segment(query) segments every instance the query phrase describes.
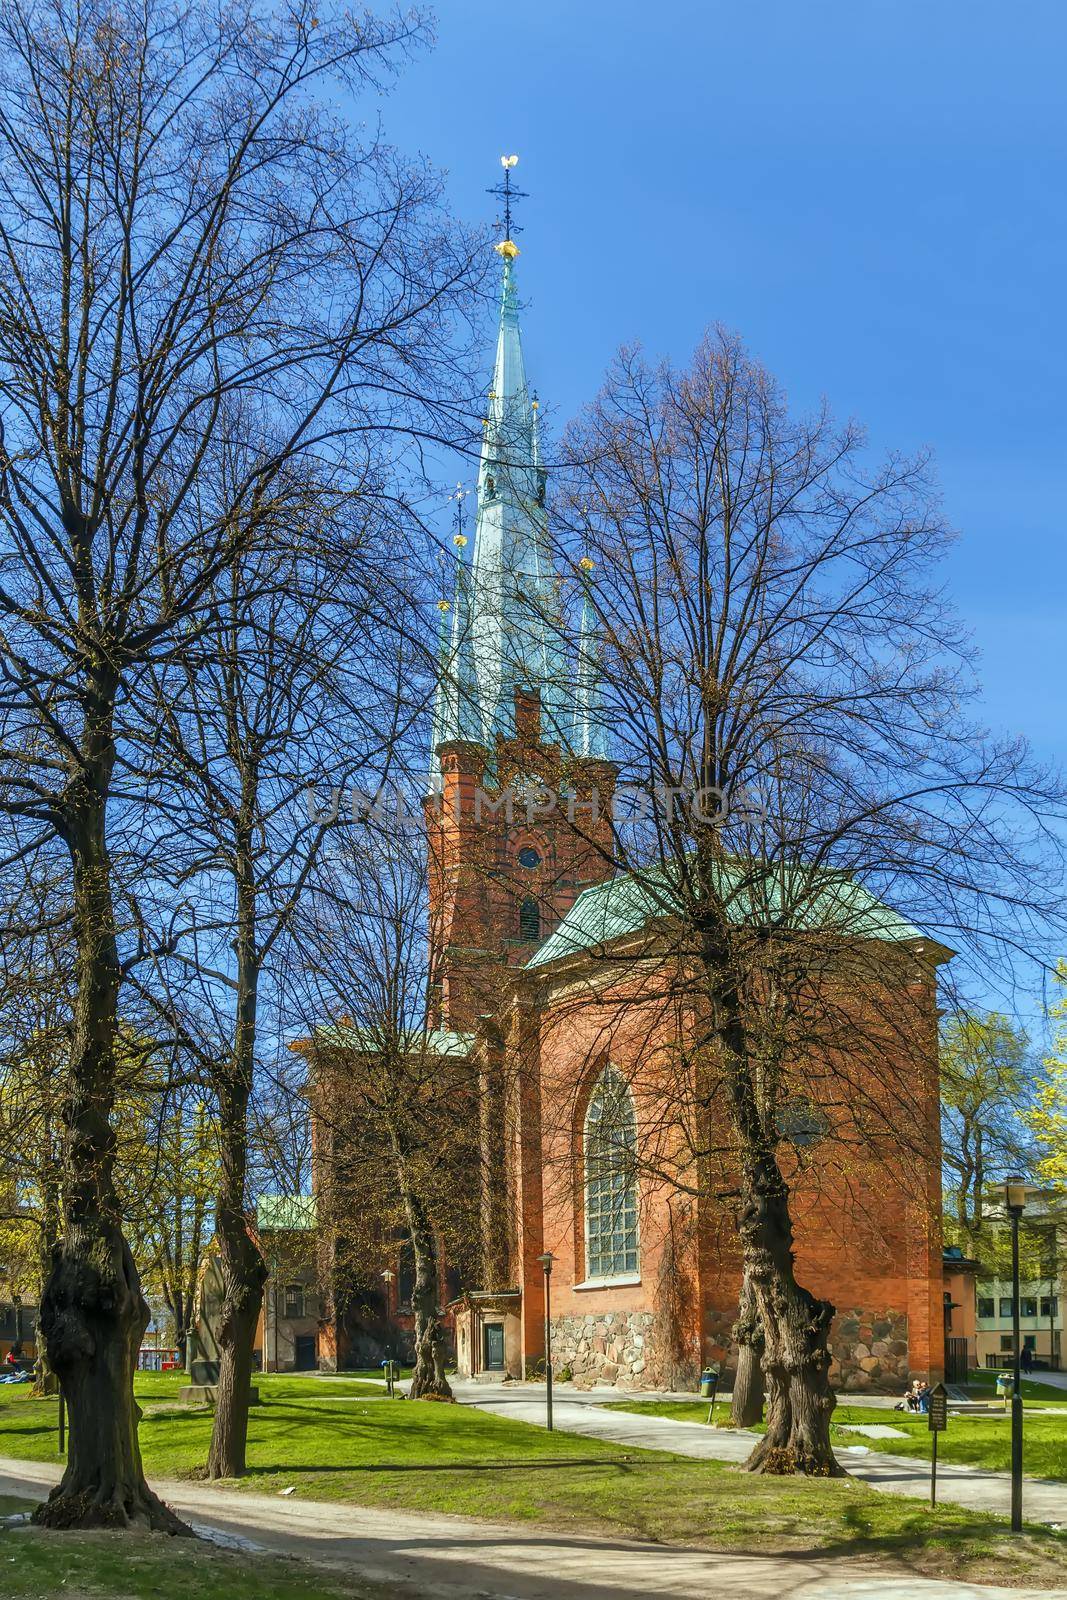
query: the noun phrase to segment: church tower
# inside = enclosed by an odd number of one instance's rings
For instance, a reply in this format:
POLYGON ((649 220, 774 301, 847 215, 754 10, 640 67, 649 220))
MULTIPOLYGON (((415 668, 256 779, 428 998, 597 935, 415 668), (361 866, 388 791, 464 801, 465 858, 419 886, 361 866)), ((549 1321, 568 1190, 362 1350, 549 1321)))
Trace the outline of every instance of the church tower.
POLYGON ((520 252, 510 236, 510 168, 516 157, 505 160, 505 238, 495 247, 502 264, 496 357, 483 425, 472 560, 465 559, 466 537, 458 534, 452 599, 442 602, 439 680, 434 711, 430 794, 426 805, 430 846, 430 931, 435 969, 436 1022, 448 1030, 473 1031, 493 1012, 508 968, 524 964, 565 915, 581 890, 612 872, 610 809, 616 774, 599 714, 594 610, 589 602, 589 562, 567 575, 557 570, 551 558, 546 503, 547 473, 541 454, 537 401, 528 389, 521 340, 515 263, 520 252), (576 661, 567 661, 565 618, 581 602, 581 626, 576 661))

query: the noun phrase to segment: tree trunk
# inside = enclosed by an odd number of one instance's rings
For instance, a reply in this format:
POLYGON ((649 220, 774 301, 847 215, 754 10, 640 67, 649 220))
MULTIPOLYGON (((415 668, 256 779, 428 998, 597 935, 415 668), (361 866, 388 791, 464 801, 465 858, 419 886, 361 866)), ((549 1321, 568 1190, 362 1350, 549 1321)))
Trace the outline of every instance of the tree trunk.
POLYGON ((403 1198, 414 1258, 415 1278, 412 1301, 415 1321, 415 1361, 409 1399, 431 1398, 454 1400, 445 1371, 442 1328, 438 1308, 438 1266, 436 1241, 431 1224, 420 1199, 410 1187, 404 1187, 403 1198))
POLYGON ((268 1268, 246 1217, 247 1153, 247 1117, 253 1082, 259 966, 255 935, 255 890, 250 806, 246 803, 237 826, 237 997, 233 1054, 218 1076, 220 1171, 216 1227, 224 1295, 216 1333, 220 1354, 220 1370, 207 1474, 211 1479, 238 1477, 246 1471, 248 1417, 254 1341, 268 1268))
POLYGON ((740 996, 721 945, 713 936, 706 942, 705 957, 740 1168, 741 1201, 737 1220, 743 1251, 745 1278, 754 1299, 764 1337, 763 1371, 767 1405, 767 1431, 746 1462, 746 1470, 767 1474, 846 1475, 833 1454, 829 1431, 835 1396, 829 1384, 829 1332, 835 1308, 796 1283, 788 1189, 777 1162, 773 1094, 768 1090, 761 1099, 740 996))
POLYGON ((211 1479, 240 1477, 246 1470, 248 1416, 255 1333, 262 1305, 267 1266, 246 1219, 244 1204, 246 1156, 245 1111, 228 1107, 220 1119, 222 1182, 216 1227, 223 1297, 215 1332, 219 1349, 220 1363, 212 1436, 206 1472, 211 1479))
POLYGON ((746 1273, 742 1286, 738 1317, 733 1330, 738 1352, 736 1377, 733 1386, 731 1420, 733 1427, 748 1428, 760 1423, 763 1417, 764 1389, 762 1365, 764 1353, 764 1337, 755 1295, 746 1273))
POLYGON ((149 1489, 143 1475, 137 1431, 140 1414, 132 1392, 138 1349, 150 1316, 135 1264, 121 1230, 113 1176, 115 1142, 110 1120, 113 1108, 119 977, 105 827, 107 755, 95 789, 90 786, 91 764, 83 766, 66 829, 74 876, 73 917, 77 950, 73 1040, 69 1092, 64 1105, 64 1234, 43 1291, 40 1319, 51 1364, 59 1378, 69 1418, 69 1450, 64 1478, 34 1515, 39 1524, 55 1528, 143 1526, 172 1533, 190 1531, 149 1489))
POLYGON ((836 1398, 829 1384, 829 1332, 835 1308, 796 1283, 787 1187, 771 1151, 750 1151, 744 1166, 741 1232, 745 1250, 746 1270, 764 1332, 763 1372, 767 1399, 767 1431, 746 1462, 746 1470, 769 1474, 846 1475, 833 1454, 828 1429, 836 1398))
POLYGON ((246 1470, 248 1418, 254 1342, 267 1272, 261 1253, 249 1231, 243 1212, 235 1213, 229 1208, 224 1219, 221 1212, 217 1234, 220 1248, 219 1261, 224 1283, 224 1299, 216 1332, 220 1354, 220 1366, 212 1436, 206 1474, 211 1479, 240 1477, 246 1470))

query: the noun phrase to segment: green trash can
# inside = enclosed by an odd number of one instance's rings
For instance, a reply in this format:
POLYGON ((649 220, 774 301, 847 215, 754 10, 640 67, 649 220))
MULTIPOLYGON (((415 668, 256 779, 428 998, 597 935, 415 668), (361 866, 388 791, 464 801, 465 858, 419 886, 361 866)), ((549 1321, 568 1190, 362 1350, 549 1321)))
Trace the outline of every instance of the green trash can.
POLYGON ((713 1398, 717 1386, 719 1375, 718 1370, 714 1368, 705 1368, 702 1372, 700 1380, 700 1398, 709 1400, 713 1398))

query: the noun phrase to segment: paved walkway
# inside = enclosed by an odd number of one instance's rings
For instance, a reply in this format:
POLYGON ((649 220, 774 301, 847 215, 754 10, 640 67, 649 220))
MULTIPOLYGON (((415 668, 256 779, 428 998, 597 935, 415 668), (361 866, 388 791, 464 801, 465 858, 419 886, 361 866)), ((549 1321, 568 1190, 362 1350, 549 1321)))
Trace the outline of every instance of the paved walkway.
MULTIPOLYGON (((1067 1600, 1067 1590, 1018 1589, 892 1576, 841 1558, 728 1555, 557 1532, 544 1527, 510 1527, 454 1517, 374 1510, 216 1489, 205 1485, 154 1480, 153 1487, 200 1531, 284 1554, 298 1555, 396 1588, 397 1600, 632 1600, 665 1600, 738 1600, 1067 1600)), ((59 1466, 0 1459, 0 1495, 39 1496, 58 1478, 59 1466)))
MULTIPOLYGON (((558 1395, 554 1404, 554 1424, 562 1430, 638 1448, 662 1450, 699 1458, 738 1462, 745 1460, 759 1437, 750 1432, 708 1428, 705 1424, 625 1412, 605 1404, 606 1395, 558 1395)), ((929 1493, 929 1467, 925 1461, 875 1451, 862 1446, 838 1446, 839 1459, 853 1476, 879 1490, 926 1499, 929 1493)), ((1010 1479, 1008 1473, 938 1462, 938 1498, 970 1508, 1007 1516, 1010 1511, 1010 1479)), ((493 1413, 543 1425, 545 1420, 544 1385, 485 1386, 472 1383, 455 1383, 456 1399, 493 1413)), ((1024 1518, 1035 1523, 1067 1524, 1067 1483, 1028 1477, 1024 1485, 1024 1518)), ((1065 1418, 1064 1451, 1067 1456, 1067 1422, 1065 1418)))

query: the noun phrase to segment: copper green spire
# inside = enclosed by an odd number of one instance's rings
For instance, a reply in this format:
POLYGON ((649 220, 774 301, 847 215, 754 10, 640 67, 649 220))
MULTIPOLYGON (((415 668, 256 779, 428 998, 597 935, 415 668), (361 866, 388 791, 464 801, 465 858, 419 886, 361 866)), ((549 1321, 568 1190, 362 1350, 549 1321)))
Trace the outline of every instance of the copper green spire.
POLYGON ((528 389, 520 330, 514 252, 499 247, 503 260, 496 359, 483 427, 472 588, 472 632, 486 742, 491 745, 495 734, 514 735, 514 696, 517 686, 540 690, 544 734, 548 741, 562 742, 563 683, 559 653, 556 584, 549 556, 545 502, 546 476, 541 464, 536 405, 528 389))
POLYGON ((598 660, 593 635, 594 611, 585 598, 576 681, 565 673, 560 642, 563 630, 558 580, 550 557, 546 504, 547 474, 542 460, 538 403, 528 389, 521 335, 515 268, 519 251, 512 238, 510 173, 518 157, 502 158, 506 181, 495 191, 504 198, 506 237, 494 247, 501 258, 501 281, 495 362, 483 414, 473 558, 469 569, 462 556, 457 567, 449 643, 442 655, 434 721, 434 775, 440 775, 436 751, 442 740, 459 738, 483 744, 492 763, 497 737, 515 737, 515 690, 523 688, 540 694, 542 741, 559 745, 565 754, 606 755, 606 735, 599 725, 598 660))
POLYGON ((457 504, 453 545, 455 556, 450 598, 439 599, 438 664, 431 743, 430 786, 437 789, 442 781, 438 749, 443 743, 455 741, 481 742, 482 734, 472 642, 470 604, 470 577, 464 554, 468 539, 462 531, 462 503, 467 491, 458 486, 453 498, 457 504))

